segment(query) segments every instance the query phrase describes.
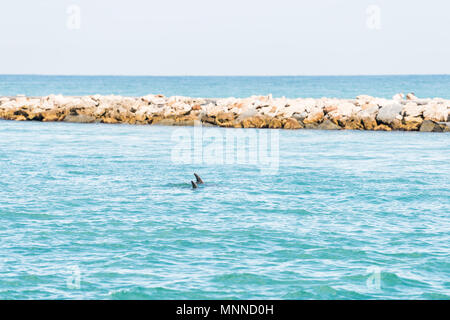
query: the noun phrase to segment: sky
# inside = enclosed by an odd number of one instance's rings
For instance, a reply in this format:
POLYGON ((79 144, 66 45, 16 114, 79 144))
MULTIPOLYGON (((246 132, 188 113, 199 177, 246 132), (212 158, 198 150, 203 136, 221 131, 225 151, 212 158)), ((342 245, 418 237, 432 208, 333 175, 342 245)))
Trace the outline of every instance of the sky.
POLYGON ((0 74, 114 75, 353 75, 376 74, 450 74, 450 0, 318 0, 312 1, 290 0, 166 0, 162 1, 128 0, 16 0, 0 2, 0 74))

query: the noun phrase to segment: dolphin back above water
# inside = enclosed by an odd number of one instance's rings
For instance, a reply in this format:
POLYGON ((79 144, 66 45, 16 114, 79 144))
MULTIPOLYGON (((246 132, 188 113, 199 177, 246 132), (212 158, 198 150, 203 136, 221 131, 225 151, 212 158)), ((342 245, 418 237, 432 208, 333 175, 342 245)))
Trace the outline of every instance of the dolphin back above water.
POLYGON ((196 178, 196 182, 192 181, 191 182, 192 188, 194 189, 198 188, 199 183, 200 184, 204 184, 204 183, 200 176, 196 173, 194 173, 194 175, 196 178))
POLYGON ((197 184, 201 184, 205 183, 203 181, 197 173, 194 173, 194 175, 196 178, 196 180, 197 184))

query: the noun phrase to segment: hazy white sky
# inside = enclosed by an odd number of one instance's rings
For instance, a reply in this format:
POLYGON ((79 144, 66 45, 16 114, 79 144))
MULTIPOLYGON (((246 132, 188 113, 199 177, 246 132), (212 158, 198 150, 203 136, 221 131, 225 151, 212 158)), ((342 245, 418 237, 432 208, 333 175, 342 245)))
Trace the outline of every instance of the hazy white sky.
POLYGON ((320 75, 365 74, 450 74, 450 1, 444 0, 289 0, 166 0, 162 1, 126 0, 15 0, 0 2, 0 74, 63 74, 166 75, 320 75), (80 9, 79 29, 77 29, 77 8, 80 9))

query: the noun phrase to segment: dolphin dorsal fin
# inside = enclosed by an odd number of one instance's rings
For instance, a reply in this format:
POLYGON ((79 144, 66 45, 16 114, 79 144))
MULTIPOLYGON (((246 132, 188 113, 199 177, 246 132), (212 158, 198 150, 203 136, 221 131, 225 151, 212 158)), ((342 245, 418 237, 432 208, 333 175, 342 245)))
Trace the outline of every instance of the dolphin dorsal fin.
POLYGON ((201 184, 205 183, 203 181, 197 173, 194 173, 194 175, 196 178, 196 180, 197 184, 201 184))

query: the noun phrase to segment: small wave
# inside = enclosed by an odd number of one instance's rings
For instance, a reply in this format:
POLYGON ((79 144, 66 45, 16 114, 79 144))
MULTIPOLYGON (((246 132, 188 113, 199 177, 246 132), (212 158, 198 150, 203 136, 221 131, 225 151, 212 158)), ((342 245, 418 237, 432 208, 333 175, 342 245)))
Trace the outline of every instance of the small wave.
MULTIPOLYGON (((177 291, 159 287, 154 288, 134 287, 133 288, 123 289, 118 290, 110 291, 108 295, 111 299, 116 300, 141 300, 160 299, 163 297, 170 299, 177 295, 177 291)), ((179 296, 183 294, 178 293, 179 296)))
POLYGON ((314 299, 368 299, 372 298, 368 295, 360 293, 356 291, 343 289, 339 288, 334 288, 333 286, 325 285, 319 285, 321 286, 316 286, 311 289, 314 299))
POLYGON ((206 292, 198 290, 177 290, 161 287, 154 287, 150 288, 142 287, 137 286, 137 287, 115 290, 109 292, 108 295, 109 298, 115 300, 163 300, 183 299, 190 300, 209 299, 217 293, 211 292, 206 292))
POLYGON ((381 272, 381 286, 386 289, 388 288, 392 289, 396 288, 399 290, 406 288, 405 290, 409 288, 428 288, 429 286, 428 284, 419 280, 403 277, 393 272, 381 272))
POLYGON ((242 286, 245 285, 253 285, 257 284, 262 285, 267 285, 274 284, 275 280, 269 277, 261 275, 250 273, 227 273, 229 274, 224 274, 216 276, 211 281, 215 283, 220 283, 231 286, 234 285, 242 286))
POLYGON ((422 300, 423 299, 430 300, 450 300, 450 295, 448 295, 440 293, 425 293, 421 295, 422 300))

